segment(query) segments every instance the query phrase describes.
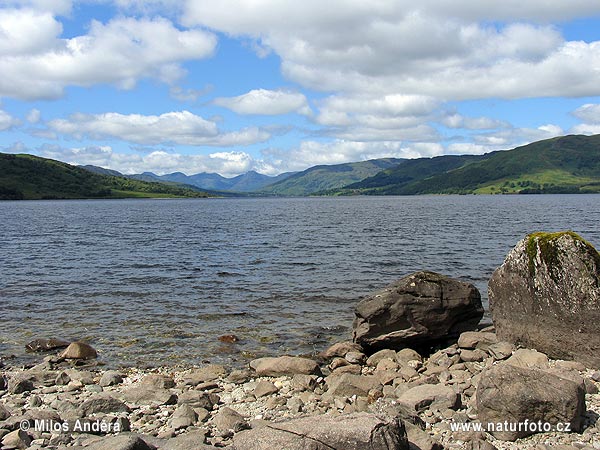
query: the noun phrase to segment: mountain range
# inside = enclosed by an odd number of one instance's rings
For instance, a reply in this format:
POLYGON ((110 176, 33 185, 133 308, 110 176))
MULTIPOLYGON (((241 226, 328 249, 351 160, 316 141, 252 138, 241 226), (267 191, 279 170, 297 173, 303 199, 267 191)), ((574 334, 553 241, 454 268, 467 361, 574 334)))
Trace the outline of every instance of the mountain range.
POLYGON ((163 197, 244 196, 369 195, 466 194, 553 193, 600 193, 600 136, 569 135, 536 142, 510 150, 497 151, 481 155, 447 155, 430 158, 402 159, 387 158, 344 164, 315 166, 298 173, 285 173, 275 178, 251 172, 228 179, 217 174, 203 173, 189 176, 179 172, 160 176, 150 172, 126 176, 113 170, 92 166, 73 166, 60 162, 29 155, 0 154, 0 199, 163 197))

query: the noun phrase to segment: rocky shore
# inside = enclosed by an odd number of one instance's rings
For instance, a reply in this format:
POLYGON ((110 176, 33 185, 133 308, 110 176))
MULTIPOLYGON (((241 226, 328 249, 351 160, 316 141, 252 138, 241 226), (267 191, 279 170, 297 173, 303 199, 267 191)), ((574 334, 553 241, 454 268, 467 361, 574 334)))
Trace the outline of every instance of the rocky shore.
MULTIPOLYGON (((339 342, 311 358, 285 355, 252 360, 247 368, 233 370, 217 364, 176 370, 168 367, 149 370, 128 369, 120 371, 101 370, 94 364, 95 350, 84 343, 74 343, 43 358, 38 365, 28 368, 0 367, 0 449, 182 450, 228 448, 233 450, 302 449, 372 450, 495 449, 600 449, 600 371, 593 357, 599 337, 598 326, 586 321, 585 336, 592 341, 569 350, 567 327, 576 323, 573 314, 596 314, 598 285, 597 256, 575 239, 573 246, 592 258, 581 262, 589 271, 583 275, 596 282, 580 281, 577 292, 585 285, 588 296, 577 297, 578 308, 562 311, 565 325, 552 322, 552 327, 560 327, 562 359, 553 354, 556 345, 546 345, 552 338, 552 328, 541 334, 539 327, 544 327, 543 311, 529 311, 536 332, 522 338, 523 320, 518 322, 519 329, 510 329, 506 301, 516 302, 525 311, 528 295, 541 302, 534 282, 520 290, 518 300, 502 294, 507 282, 515 282, 515 270, 534 281, 551 272, 554 289, 562 290, 561 266, 554 259, 551 263, 539 255, 553 242, 544 241, 542 250, 538 237, 518 245, 492 279, 494 305, 503 331, 497 334, 494 325, 478 325, 483 311, 478 293, 469 284, 429 272, 413 273, 358 303, 352 341, 339 342), (527 258, 516 257, 529 251, 527 258)), ((553 237, 569 255, 569 265, 578 260, 562 235, 553 237)), ((42 341, 30 343, 33 349, 47 350, 55 344, 61 348, 68 343, 42 341)), ((565 297, 560 297, 560 305, 568 304, 565 297)))

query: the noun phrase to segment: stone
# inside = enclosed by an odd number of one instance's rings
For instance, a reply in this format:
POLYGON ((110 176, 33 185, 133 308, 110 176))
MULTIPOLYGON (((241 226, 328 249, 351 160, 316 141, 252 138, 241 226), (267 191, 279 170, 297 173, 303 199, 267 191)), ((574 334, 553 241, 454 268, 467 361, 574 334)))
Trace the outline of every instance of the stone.
POLYGON ((186 391, 178 396, 177 403, 181 405, 186 404, 194 408, 203 408, 209 411, 213 409, 214 405, 220 401, 219 395, 206 392, 196 391, 186 391))
POLYGON ((319 354, 319 357, 325 359, 331 359, 335 357, 343 357, 349 352, 362 352, 362 347, 354 342, 348 341, 339 342, 332 345, 328 348, 319 354))
POLYGON ((235 450, 270 450, 275 449, 298 450, 329 450, 333 449, 356 450, 409 450, 409 445, 403 423, 397 419, 385 420, 378 418, 375 414, 361 412, 336 416, 328 416, 310 417, 275 423, 236 434, 233 439, 235 450))
POLYGON ((457 409, 460 405, 460 396, 451 386, 424 384, 409 389, 399 396, 398 402, 406 406, 412 410, 420 412, 428 408, 449 409, 457 409))
POLYGON ((256 359, 250 362, 250 366, 255 372, 257 376, 278 376, 299 374, 316 375, 320 374, 318 363, 310 359, 301 357, 282 356, 280 357, 267 357, 256 359))
POLYGON ((115 371, 106 371, 101 377, 99 383, 100 386, 105 387, 117 385, 123 383, 123 377, 119 372, 115 371))
POLYGON ((93 347, 86 343, 82 342, 73 342, 60 354, 61 358, 70 359, 92 359, 97 357, 97 351, 93 347))
POLYGON ((129 412, 129 409, 125 403, 113 397, 106 395, 99 395, 84 401, 79 408, 84 418, 93 414, 104 413, 129 412))
POLYGON ((0 403, 0 421, 6 420, 7 419, 11 416, 11 412, 8 410, 4 404, 0 403))
POLYGON ((408 348, 403 348, 397 352, 396 356, 396 360, 401 364, 411 361, 417 361, 422 362, 422 357, 419 353, 412 349, 408 348))
POLYGON ((18 376, 10 379, 8 383, 8 389, 9 393, 14 394, 20 394, 25 392, 32 391, 35 387, 31 379, 23 378, 18 376))
POLYGON ((458 342, 458 347, 464 349, 475 349, 486 350, 493 344, 497 343, 497 338, 495 333, 488 332, 472 331, 462 333, 459 337, 458 342))
POLYGON ((500 341, 489 346, 487 350, 490 355, 496 360, 504 360, 510 357, 513 353, 515 349, 511 343, 504 341, 500 341))
POLYGON ((63 348, 65 348, 71 343, 60 339, 51 338, 49 339, 36 339, 26 344, 26 351, 31 352, 45 352, 63 348))
POLYGON ((226 376, 227 375, 227 371, 223 365, 213 364, 210 364, 194 370, 187 374, 184 379, 184 383, 187 385, 191 385, 195 386, 202 383, 213 381, 226 376))
POLYGON ((412 425, 413 426, 406 425, 407 438, 409 442, 410 446, 408 447, 412 450, 414 449, 423 450, 444 450, 444 447, 440 444, 434 441, 429 435, 429 434, 422 430, 420 427, 412 425))
POLYGON ((247 382, 252 376, 252 372, 248 369, 235 369, 226 377, 226 381, 229 382, 239 384, 247 382))
POLYGON ((156 446, 161 450, 210 450, 214 450, 215 447, 204 444, 206 436, 205 432, 201 430, 196 430, 194 431, 187 431, 187 432, 158 445, 156 446))
POLYGON ((260 380, 254 389, 254 394, 256 398, 259 398, 265 396, 271 395, 278 392, 279 389, 271 382, 266 380, 260 380))
POLYGON ((172 377, 160 374, 149 374, 144 377, 141 382, 141 385, 147 386, 156 389, 170 389, 175 387, 175 382, 172 377))
POLYGON ((185 404, 178 407, 173 413, 171 417, 170 423, 171 429, 178 430, 189 427, 195 424, 198 419, 198 415, 193 408, 185 404))
POLYGON ((299 374, 295 374, 292 379, 292 388, 296 391, 314 391, 316 384, 316 377, 311 375, 299 374))
MULTIPOLYGON (((476 399, 476 407, 479 421, 483 423, 498 423, 507 421, 513 424, 522 424, 541 421, 553 424, 560 422, 571 424, 572 431, 581 431, 586 408, 585 403, 585 392, 582 385, 542 370, 519 367, 506 363, 494 366, 483 372, 477 386, 476 399)), ((495 431, 489 430, 497 439, 513 441, 533 434, 532 428, 522 425, 520 429, 495 431)))
POLYGON ((506 363, 515 366, 525 368, 533 368, 544 369, 549 367, 549 361, 548 356, 544 354, 532 349, 519 349, 514 352, 512 356, 506 360, 506 363))
POLYGON ((2 448, 13 449, 25 449, 31 446, 32 438, 28 433, 24 431, 19 429, 11 432, 5 435, 1 440, 2 444, 2 448))
POLYGON ((369 392, 374 389, 381 389, 382 386, 378 378, 374 376, 364 376, 347 373, 344 373, 340 375, 331 375, 326 378, 326 383, 328 387, 327 393, 334 396, 344 396, 349 397, 353 395, 360 396, 368 396, 369 392))
POLYGON ((232 409, 227 407, 222 407, 219 411, 215 416, 213 420, 215 425, 219 430, 223 431, 227 431, 231 430, 235 432, 238 432, 248 427, 247 422, 243 416, 236 411, 232 409))
POLYGON ((399 349, 406 347, 417 349, 427 349, 434 345, 459 336, 462 332, 475 329, 483 316, 483 308, 479 291, 471 284, 463 282, 432 272, 416 272, 392 284, 359 302, 355 310, 356 317, 353 324, 353 341, 361 345, 370 353, 384 348, 399 349))
POLYGON ((596 371, 591 375, 591 379, 597 382, 600 382, 600 371, 596 371))
POLYGON ((489 284, 489 297, 490 309, 498 337, 519 346, 537 349, 554 359, 575 360, 594 368, 600 367, 600 335, 597 330, 600 319, 600 256, 593 246, 573 232, 534 233, 521 240, 507 256, 504 262, 493 274, 489 284))
POLYGON ((148 406, 171 405, 177 403, 177 395, 165 389, 156 389, 145 386, 133 386, 122 391, 121 396, 126 402, 141 406, 148 406))
POLYGON ((371 367, 376 367, 380 361, 385 360, 383 359, 388 359, 392 361, 397 361, 397 354, 394 350, 388 349, 384 349, 378 351, 373 354, 367 359, 366 364, 371 367))
POLYGON ((470 350, 466 349, 462 349, 460 353, 460 360, 464 362, 477 362, 484 361, 487 355, 483 350, 478 349, 470 350))
POLYGON ((106 437, 85 447, 86 450, 155 450, 156 448, 148 444, 141 437, 131 433, 122 433, 115 436, 106 437))
POLYGON ((366 359, 367 359, 365 354, 361 352, 356 352, 352 351, 347 353, 346 354, 344 358, 351 364, 360 364, 364 363, 366 359))

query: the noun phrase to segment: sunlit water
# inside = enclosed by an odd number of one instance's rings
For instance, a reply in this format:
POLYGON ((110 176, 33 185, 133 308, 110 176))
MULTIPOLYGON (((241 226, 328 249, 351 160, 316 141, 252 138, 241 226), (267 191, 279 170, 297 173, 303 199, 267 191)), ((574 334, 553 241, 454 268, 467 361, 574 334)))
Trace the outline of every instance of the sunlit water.
POLYGON ((425 268, 475 283, 487 304, 487 280, 518 240, 531 231, 573 229, 594 244, 600 244, 600 195, 557 195, 553 196, 443 196, 258 199, 59 201, 0 202, 0 355, 25 357, 24 344, 37 337, 88 339, 100 352, 103 361, 113 366, 178 364, 189 365, 207 361, 242 365, 248 358, 268 354, 308 354, 323 349, 330 341, 350 336, 354 305, 363 296, 411 272, 425 268), (241 339, 236 345, 218 342, 218 336, 233 333, 241 339))

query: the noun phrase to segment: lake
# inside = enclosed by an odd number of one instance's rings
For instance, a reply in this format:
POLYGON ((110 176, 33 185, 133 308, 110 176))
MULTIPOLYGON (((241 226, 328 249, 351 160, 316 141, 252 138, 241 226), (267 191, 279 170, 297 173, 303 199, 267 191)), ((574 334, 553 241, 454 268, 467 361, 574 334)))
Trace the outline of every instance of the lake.
POLYGON ((0 355, 25 359, 24 344, 35 338, 86 339, 99 350, 103 361, 112 366, 192 365, 207 361, 241 365, 249 358, 287 353, 306 354, 321 350, 333 341, 349 337, 355 304, 360 298, 415 270, 428 269, 475 283, 487 304, 487 280, 516 242, 530 232, 572 229, 594 244, 600 246, 600 195, 524 195, 520 196, 454 196, 136 200, 45 201, 0 202, 0 355), (231 333, 241 338, 237 344, 222 344, 217 337, 231 333))

